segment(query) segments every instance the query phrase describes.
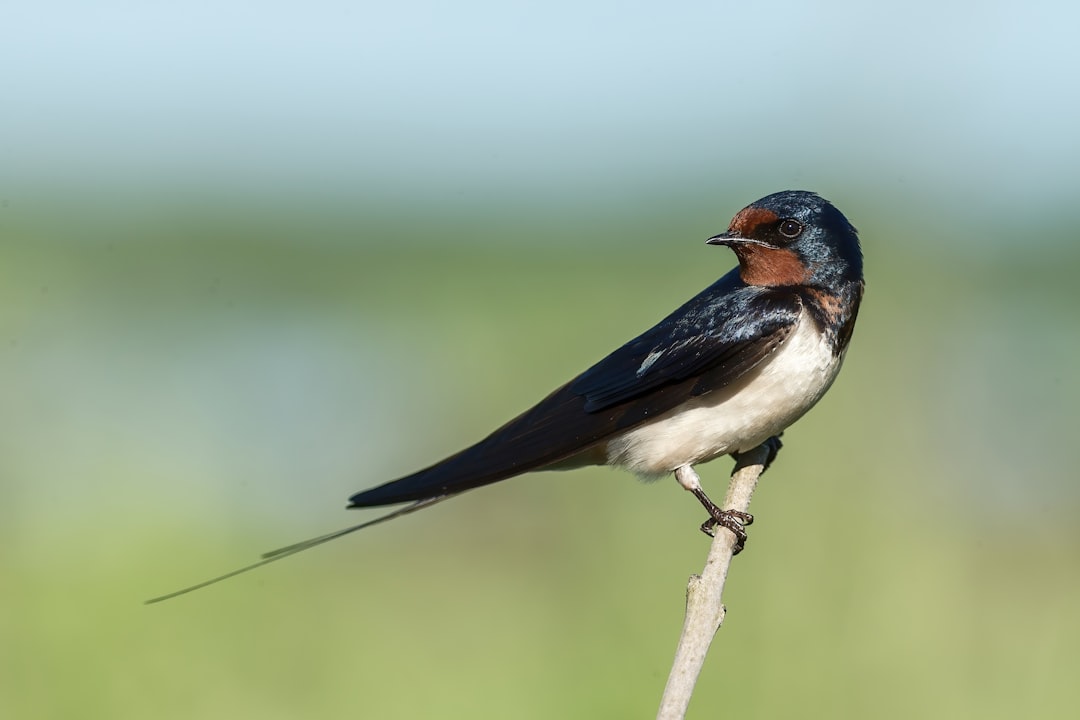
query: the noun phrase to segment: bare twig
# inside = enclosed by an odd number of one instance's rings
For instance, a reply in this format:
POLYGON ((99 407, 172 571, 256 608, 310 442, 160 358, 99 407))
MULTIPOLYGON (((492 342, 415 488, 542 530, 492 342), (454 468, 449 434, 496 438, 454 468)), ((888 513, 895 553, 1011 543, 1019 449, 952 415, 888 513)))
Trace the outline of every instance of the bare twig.
MULTIPOLYGON (((734 534, 721 528, 717 530, 702 574, 690 576, 687 591, 686 617, 673 664, 657 716, 658 720, 680 720, 684 717, 711 642, 725 615, 722 594, 736 542, 734 534)), ((770 449, 767 443, 739 455, 722 508, 747 512, 753 492, 770 459, 770 449)))

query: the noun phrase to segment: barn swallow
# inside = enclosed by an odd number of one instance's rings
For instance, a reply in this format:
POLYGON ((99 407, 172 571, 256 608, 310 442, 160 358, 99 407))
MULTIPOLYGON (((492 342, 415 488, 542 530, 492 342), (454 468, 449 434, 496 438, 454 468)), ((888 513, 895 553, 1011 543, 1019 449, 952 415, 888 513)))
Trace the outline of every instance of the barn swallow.
POLYGON ((376 519, 267 553, 260 562, 147 602, 155 602, 194 590, 378 523, 406 515, 467 491, 529 472, 606 465, 624 468, 647 479, 670 474, 704 506, 710 517, 701 528, 711 534, 719 526, 732 531, 740 550, 751 515, 721 509, 705 495, 694 466, 726 454, 737 455, 772 439, 807 412, 829 389, 840 369, 853 329, 864 288, 861 250, 856 230, 832 204, 810 191, 785 191, 762 198, 737 213, 726 231, 706 239, 708 244, 731 247, 739 262, 735 268, 650 329, 618 349, 479 442, 427 468, 351 496, 349 509, 411 503, 376 519))

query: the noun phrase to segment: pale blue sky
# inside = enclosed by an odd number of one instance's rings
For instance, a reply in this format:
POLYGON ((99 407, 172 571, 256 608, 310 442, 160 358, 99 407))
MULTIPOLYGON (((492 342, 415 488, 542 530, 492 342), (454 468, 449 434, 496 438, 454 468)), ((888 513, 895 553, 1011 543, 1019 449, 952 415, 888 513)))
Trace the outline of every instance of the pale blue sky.
POLYGON ((350 201, 427 198, 481 207, 496 191, 517 204, 538 197, 570 202, 705 184, 751 197, 780 187, 857 188, 876 194, 896 192, 986 204, 1052 205, 1075 196, 1080 124, 1080 44, 1074 39, 1080 13, 1075 3, 918 1, 890 5, 840 0, 829 2, 438 2, 352 3, 330 0, 290 3, 235 0, 156 2, 43 0, 6 5, 0 30, 0 196, 100 189, 126 193, 191 188, 225 198, 281 195, 350 201))

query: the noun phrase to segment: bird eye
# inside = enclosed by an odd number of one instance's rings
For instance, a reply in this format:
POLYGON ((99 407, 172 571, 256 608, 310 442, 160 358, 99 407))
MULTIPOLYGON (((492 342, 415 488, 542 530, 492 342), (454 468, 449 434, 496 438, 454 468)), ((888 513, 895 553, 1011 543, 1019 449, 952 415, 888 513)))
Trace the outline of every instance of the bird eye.
POLYGON ((795 238, 801 234, 804 228, 802 224, 792 219, 784 219, 778 227, 780 234, 788 238, 795 238))

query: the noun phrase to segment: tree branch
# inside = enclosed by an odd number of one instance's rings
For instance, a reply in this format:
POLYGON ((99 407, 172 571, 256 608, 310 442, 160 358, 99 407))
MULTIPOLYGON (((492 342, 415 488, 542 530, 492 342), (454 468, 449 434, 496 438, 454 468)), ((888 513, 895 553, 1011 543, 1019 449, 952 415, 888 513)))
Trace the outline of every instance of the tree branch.
MULTIPOLYGON (((719 527, 714 538, 702 574, 690 576, 687 591, 686 617, 673 664, 657 716, 657 720, 681 720, 685 715, 709 647, 725 616, 722 594, 733 554, 736 539, 733 533, 719 527)), ((722 508, 747 512, 752 495, 759 479, 776 451, 768 442, 739 455, 722 508)))

